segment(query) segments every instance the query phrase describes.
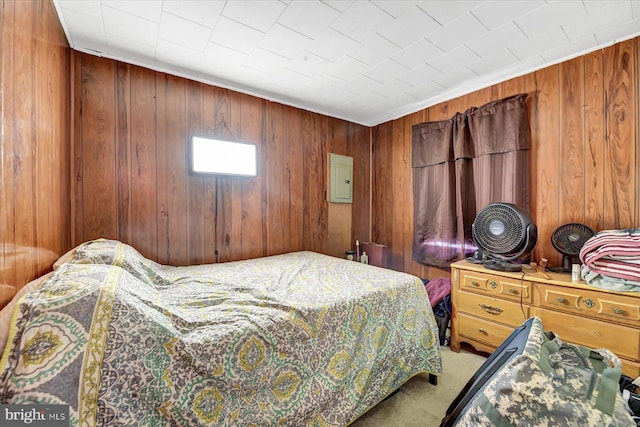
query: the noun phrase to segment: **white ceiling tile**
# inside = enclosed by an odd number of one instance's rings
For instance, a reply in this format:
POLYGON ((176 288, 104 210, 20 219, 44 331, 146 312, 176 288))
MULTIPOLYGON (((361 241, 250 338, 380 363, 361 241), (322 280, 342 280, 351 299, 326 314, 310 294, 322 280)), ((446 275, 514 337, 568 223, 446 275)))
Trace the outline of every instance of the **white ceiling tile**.
MULTIPOLYGON (((101 55, 108 50, 108 46, 107 46, 105 41, 98 40, 92 35, 90 39, 85 37, 81 35, 74 35, 72 43, 69 43, 76 49, 80 49, 83 51, 96 52, 101 55)), ((117 58, 126 58, 125 56, 121 55, 117 58)))
POLYGON ((387 81, 383 84, 375 88, 374 91, 383 95, 389 98, 396 96, 398 94, 403 94, 406 92, 411 90, 411 86, 406 83, 396 79, 392 79, 394 80, 387 81))
POLYGON ((476 16, 488 29, 493 29, 503 25, 511 21, 544 5, 546 3, 542 0, 520 0, 516 1, 494 0, 490 0, 482 3, 472 10, 472 14, 476 16))
POLYGON ((515 20, 516 24, 521 28, 528 37, 533 37, 548 30, 549 28, 561 23, 563 20, 583 18, 587 15, 584 5, 581 0, 556 0, 548 3, 515 20))
POLYGON ((517 57, 510 51, 505 48, 497 50, 493 53, 478 60, 472 63, 467 64, 467 67, 478 75, 483 75, 500 72, 501 68, 510 66, 519 61, 517 57))
POLYGON ((345 83, 344 79, 341 79, 335 76, 325 72, 324 72, 320 75, 319 75, 317 79, 324 84, 326 84, 328 88, 333 89, 343 85, 345 83))
POLYGON ((331 27, 343 34, 357 41, 362 42, 369 40, 373 35, 377 33, 378 29, 390 24, 394 21, 393 17, 374 5, 368 1, 359 0, 352 3, 348 9, 337 19, 334 22, 331 27))
POLYGON ((268 31, 275 22, 286 7, 285 3, 275 0, 263 0, 259 1, 237 0, 227 1, 223 10, 222 15, 236 21, 263 32, 268 31))
POLYGON ((507 39, 509 45, 526 40, 527 38, 517 26, 513 22, 509 22, 467 42, 467 46, 482 57, 491 55, 497 46, 501 46, 507 39))
POLYGON ((193 22, 177 16, 164 12, 161 17, 160 26, 158 36, 161 39, 201 52, 205 49, 212 32, 211 28, 197 24, 193 22))
POLYGON ((274 75, 274 81, 276 81, 281 85, 286 88, 286 93, 290 95, 299 93, 300 88, 308 85, 312 83, 312 78, 310 77, 285 68, 279 72, 275 77, 274 75))
POLYGON ((424 83, 425 81, 434 79, 442 74, 441 72, 426 64, 423 64, 409 71, 398 76, 397 79, 408 84, 412 86, 418 86, 424 83))
POLYGON ((473 80, 478 78, 478 75, 473 72, 473 71, 466 67, 462 67, 457 69, 451 70, 447 73, 436 77, 432 80, 435 82, 446 88, 455 88, 463 85, 463 82, 473 81, 473 80))
POLYGON ((583 2, 588 14, 596 13, 601 10, 605 8, 617 8, 621 6, 627 6, 631 7, 631 3, 638 0, 631 0, 633 1, 625 0, 617 0, 619 1, 611 0, 584 0, 583 2), (615 5, 611 3, 616 3, 615 5))
POLYGON ((343 12, 347 10, 351 5, 354 1, 362 1, 360 0, 320 0, 325 4, 340 12, 343 12))
POLYGON ((328 28, 320 34, 308 45, 306 50, 330 61, 334 61, 357 48, 360 44, 360 43, 331 28, 328 28))
POLYGON ((336 90, 332 93, 330 98, 326 98, 331 100, 332 104, 337 107, 344 104, 357 95, 346 88, 343 84, 336 90))
POLYGON ((258 43, 264 37, 264 33, 225 17, 221 17, 213 31, 210 41, 244 53, 249 54, 253 51, 258 43))
POLYGON ((197 67, 200 61, 201 51, 190 49, 181 44, 173 43, 166 40, 160 39, 157 41, 156 52, 156 59, 165 63, 179 66, 187 69, 191 68, 192 69, 197 67))
POLYGON ((460 86, 465 82, 477 78, 477 75, 471 70, 465 67, 452 70, 445 74, 433 78, 433 82, 437 83, 446 88, 455 88, 460 86))
POLYGON ((487 29, 471 14, 467 13, 426 37, 430 41, 435 45, 445 51, 455 48, 487 32, 487 29))
POLYGON ((324 31, 326 27, 330 26, 340 15, 340 13, 328 5, 317 0, 308 0, 304 1, 294 1, 289 4, 279 18, 278 23, 309 37, 314 38, 324 31))
POLYGON ((362 75, 346 83, 343 87, 351 92, 356 94, 360 94, 365 93, 371 90, 380 85, 380 83, 366 76, 362 75))
POLYGON ((162 0, 102 0, 103 9, 105 6, 125 12, 132 15, 137 16, 156 23, 159 23, 162 9, 162 0))
POLYGON ((292 60, 288 66, 288 69, 309 77, 315 77, 323 73, 324 71, 332 62, 308 52, 301 52, 292 60))
POLYGON ((391 59, 385 61, 365 72, 364 75, 372 79, 382 83, 394 80, 396 76, 408 71, 410 69, 391 59))
POLYGON ((419 7, 426 13, 437 21, 440 25, 444 26, 466 14, 484 2, 480 0, 476 1, 465 1, 461 0, 449 1, 431 1, 427 0, 417 2, 419 7))
POLYGON ((441 93, 443 89, 443 86, 437 83, 432 80, 426 80, 413 87, 411 91, 404 92, 413 97, 415 101, 420 101, 428 99, 441 93))
POLYGON ((427 14, 417 7, 419 2, 406 0, 405 1, 389 0, 369 0, 377 7, 385 12, 396 20, 401 20, 420 12, 424 15, 427 14))
POLYGON ((600 8, 592 7, 588 15, 578 19, 574 19, 567 23, 561 25, 570 41, 574 40, 614 27, 632 19, 632 13, 631 4, 627 1, 618 7, 614 8, 605 6, 600 8))
POLYGON ((154 45, 149 45, 141 43, 139 41, 121 37, 117 34, 111 33, 107 35, 107 47, 118 49, 124 52, 130 51, 132 53, 151 58, 155 58, 156 46, 154 45))
POLYGON ((578 39, 577 39, 566 44, 555 47, 541 53, 541 55, 548 63, 553 63, 571 56, 591 50, 596 46, 595 36, 589 35, 578 39))
POLYGON ((486 79, 486 83, 483 83, 483 86, 487 86, 496 83, 496 82, 508 79, 525 74, 544 67, 546 63, 541 55, 536 55, 525 60, 516 62, 509 66, 503 67, 500 71, 501 79, 497 80, 493 77, 486 79))
POLYGON ((612 28, 598 32, 595 37, 599 44, 606 45, 615 41, 620 41, 628 39, 632 37, 640 36, 640 17, 639 17, 622 25, 618 25, 612 28))
POLYGON ((362 96, 353 97, 349 99, 343 104, 340 106, 353 110, 357 110, 361 111, 370 109, 372 105, 382 101, 385 99, 382 95, 371 92, 371 93, 360 95, 362 96))
POLYGON ((365 109, 376 105, 388 99, 387 97, 381 94, 374 91, 370 91, 362 94, 361 96, 352 98, 352 102, 345 103, 347 105, 351 105, 357 108, 365 109))
MULTIPOLYGON (((285 101, 285 103, 290 101, 287 91, 289 90, 289 85, 284 85, 279 81, 271 77, 273 76, 265 76, 264 73, 258 77, 261 79, 266 95, 267 99, 271 98, 276 94, 281 94, 279 98, 285 101)), ((256 78, 254 77, 248 81, 252 81, 256 78)), ((260 71, 254 70, 255 71, 259 72, 260 71)))
POLYGON ((404 105, 413 103, 415 101, 413 96, 403 92, 399 92, 389 97, 384 101, 376 105, 377 114, 384 113, 396 109, 398 105, 404 105))
POLYGON ((351 80, 362 74, 371 67, 349 56, 343 56, 326 68, 325 72, 333 76, 341 79, 347 81, 351 80))
POLYGON ((358 60, 368 65, 373 66, 383 61, 387 58, 400 50, 398 46, 390 42, 376 34, 376 35, 365 41, 357 48, 348 54, 358 60))
POLYGON ((155 22, 109 7, 103 7, 103 20, 105 27, 105 32, 110 33, 112 32, 121 37, 136 41, 146 45, 155 45, 158 34, 159 23, 155 22))
POLYGON ((213 28, 218 20, 223 9, 225 2, 221 1, 184 0, 164 0, 163 5, 163 11, 211 28, 213 28))
POLYGON ((248 67, 267 74, 277 74, 280 69, 287 67, 291 63, 290 59, 263 49, 258 48, 245 60, 244 65, 248 67))
MULTIPOLYGON (((235 68, 233 76, 228 81, 238 85, 245 90, 250 89, 248 90, 255 89, 255 81, 258 80, 263 81, 267 81, 264 73, 258 70, 250 68, 243 65, 235 68)), ((266 94, 262 95, 266 97, 266 94)))
POLYGON ((512 44, 510 42, 507 46, 519 59, 523 60, 531 56, 536 55, 550 48, 550 47, 562 45, 568 43, 568 40, 563 30, 558 26, 550 28, 546 31, 523 41, 512 44))
POLYGON ((70 10, 74 13, 78 13, 100 19, 102 18, 101 5, 98 1, 74 0, 58 0, 59 7, 70 10))
POLYGON ((75 46, 80 39, 86 41, 91 40, 94 46, 102 46, 102 50, 106 45, 106 40, 102 18, 99 18, 79 13, 74 10, 67 10, 65 13, 65 22, 72 36, 71 45, 75 46))
POLYGON ((425 13, 414 2, 410 1, 385 0, 383 1, 373 1, 377 6, 383 9, 396 18, 393 22, 388 25, 379 28, 378 33, 395 44, 404 48, 421 39, 441 27, 435 20, 425 13))
POLYGON ((289 58, 292 58, 296 56, 310 44, 311 40, 309 37, 305 36, 279 24, 275 24, 271 28, 263 37, 258 44, 259 47, 289 58))
POLYGON ((441 72, 467 64, 478 60, 479 56, 465 45, 464 45, 445 53, 431 60, 426 63, 441 72))
POLYGON ((640 36, 640 0, 490 0, 486 1, 446 0, 182 0, 52 0, 72 48, 171 73, 367 125, 374 125, 467 93, 609 45, 620 40, 640 36))
POLYGON ((444 51, 425 39, 421 39, 392 56, 393 59, 408 68, 414 68, 421 64, 423 64, 436 57, 442 55, 444 51))
POLYGON ((246 60, 248 55, 240 52, 240 51, 210 42, 205 49, 198 66, 198 69, 204 72, 208 72, 214 75, 229 78, 233 77, 234 70, 241 66, 246 60))

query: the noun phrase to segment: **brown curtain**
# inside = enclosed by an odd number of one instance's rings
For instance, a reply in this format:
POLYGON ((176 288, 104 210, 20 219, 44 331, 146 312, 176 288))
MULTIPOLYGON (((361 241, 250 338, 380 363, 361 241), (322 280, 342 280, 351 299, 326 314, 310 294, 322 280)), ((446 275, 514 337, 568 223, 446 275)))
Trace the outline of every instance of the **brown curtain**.
POLYGON ((413 259, 424 264, 444 267, 448 267, 451 262, 466 257, 476 249, 472 241, 471 226, 477 213, 486 205, 497 202, 509 202, 529 211, 529 159, 530 135, 525 93, 489 103, 479 108, 472 108, 447 120, 414 125, 412 129, 412 161, 414 184, 414 226, 413 259))

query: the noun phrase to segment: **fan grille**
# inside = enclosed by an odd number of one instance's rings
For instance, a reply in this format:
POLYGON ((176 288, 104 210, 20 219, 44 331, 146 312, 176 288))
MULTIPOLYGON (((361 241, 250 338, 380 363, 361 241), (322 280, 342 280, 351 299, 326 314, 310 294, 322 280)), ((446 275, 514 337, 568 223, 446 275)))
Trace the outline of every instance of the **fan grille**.
POLYGON ((555 249, 565 255, 578 256, 581 249, 585 242, 595 234, 594 230, 584 224, 576 223, 570 223, 558 227, 553 233, 551 237, 551 242, 555 249))
POLYGON ((497 254, 509 254, 517 251, 525 240, 524 235, 526 231, 526 224, 523 223, 522 217, 524 213, 511 204, 500 203, 487 206, 480 211, 476 218, 474 225, 474 237, 478 245, 488 251, 497 254))

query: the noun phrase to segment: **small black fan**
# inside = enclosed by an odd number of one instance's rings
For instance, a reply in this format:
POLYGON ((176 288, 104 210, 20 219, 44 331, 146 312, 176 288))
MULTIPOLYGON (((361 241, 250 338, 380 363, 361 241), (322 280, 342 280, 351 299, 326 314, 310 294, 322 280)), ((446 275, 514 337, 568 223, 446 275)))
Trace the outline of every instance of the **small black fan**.
POLYGON ((495 203, 486 206, 478 213, 472 226, 472 235, 474 242, 479 250, 471 260, 473 262, 482 262, 486 268, 502 271, 521 271, 521 265, 512 261, 525 255, 532 250, 536 243, 537 237, 537 229, 529 214, 512 203, 495 203))
POLYGON ((578 223, 570 223, 558 227, 552 234, 551 241, 555 249, 559 251, 563 256, 561 267, 550 268, 551 271, 562 273, 571 273, 572 265, 574 258, 578 257, 582 247, 587 240, 595 235, 595 231, 586 225, 578 223))

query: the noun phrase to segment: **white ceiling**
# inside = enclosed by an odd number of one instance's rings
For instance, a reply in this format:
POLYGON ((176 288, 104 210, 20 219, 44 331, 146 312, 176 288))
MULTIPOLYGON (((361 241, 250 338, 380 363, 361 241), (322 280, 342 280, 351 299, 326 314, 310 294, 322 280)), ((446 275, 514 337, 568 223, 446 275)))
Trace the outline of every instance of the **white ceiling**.
POLYGON ((71 47, 77 50, 151 68, 370 126, 403 116, 435 104, 579 55, 640 35, 640 0, 568 0, 546 1, 495 0, 489 1, 455 0, 215 0, 53 0, 71 47))

